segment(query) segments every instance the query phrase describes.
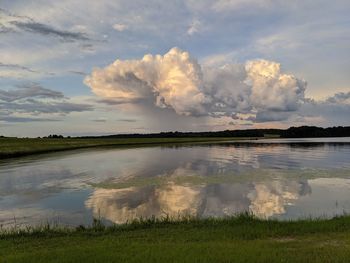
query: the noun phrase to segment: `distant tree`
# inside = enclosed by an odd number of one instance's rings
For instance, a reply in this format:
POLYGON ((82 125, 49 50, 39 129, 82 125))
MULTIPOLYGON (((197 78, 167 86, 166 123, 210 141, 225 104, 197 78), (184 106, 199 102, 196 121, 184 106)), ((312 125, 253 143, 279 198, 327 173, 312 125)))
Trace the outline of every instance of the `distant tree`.
POLYGON ((51 138, 58 139, 56 138, 60 139, 65 137, 64 136, 55 134, 51 134, 46 138, 51 138))
POLYGON ((305 137, 303 138, 312 137, 350 137, 350 127, 341 127, 343 126, 324 128, 312 126, 302 126, 300 127, 291 127, 286 130, 282 130, 281 133, 281 137, 288 138, 300 138, 305 137))

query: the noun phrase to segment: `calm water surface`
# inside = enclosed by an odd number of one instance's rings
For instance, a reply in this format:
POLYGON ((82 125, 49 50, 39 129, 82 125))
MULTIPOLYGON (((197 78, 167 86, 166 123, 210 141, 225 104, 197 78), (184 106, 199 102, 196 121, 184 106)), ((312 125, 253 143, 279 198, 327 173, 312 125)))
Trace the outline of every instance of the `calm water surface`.
POLYGON ((118 149, 101 149, 72 151, 8 160, 0 160, 0 226, 7 227, 16 223, 22 225, 55 222, 69 225, 90 224, 93 217, 100 217, 106 222, 122 223, 137 217, 193 215, 203 217, 232 215, 239 212, 250 211, 256 215, 265 218, 294 219, 304 217, 332 216, 350 212, 350 138, 320 139, 274 139, 245 142, 221 143, 204 145, 118 149))

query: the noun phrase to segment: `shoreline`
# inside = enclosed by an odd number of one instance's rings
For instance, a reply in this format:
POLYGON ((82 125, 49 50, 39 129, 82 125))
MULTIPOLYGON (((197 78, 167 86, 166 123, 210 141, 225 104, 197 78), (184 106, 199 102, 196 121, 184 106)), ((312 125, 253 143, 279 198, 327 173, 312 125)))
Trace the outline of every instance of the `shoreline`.
POLYGON ((196 137, 190 138, 187 137, 183 138, 127 138, 91 139, 93 138, 86 139, 64 138, 60 139, 26 138, 0 138, 0 159, 8 159, 27 156, 66 151, 73 150, 93 148, 109 147, 122 148, 120 147, 156 146, 169 145, 190 144, 213 143, 246 140, 256 140, 262 138, 242 137, 204 137, 200 138, 196 137))

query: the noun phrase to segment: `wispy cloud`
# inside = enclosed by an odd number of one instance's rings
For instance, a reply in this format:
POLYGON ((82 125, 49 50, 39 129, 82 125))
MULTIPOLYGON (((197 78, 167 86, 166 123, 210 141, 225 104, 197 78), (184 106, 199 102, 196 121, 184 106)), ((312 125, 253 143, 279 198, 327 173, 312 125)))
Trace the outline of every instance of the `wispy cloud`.
POLYGON ((192 35, 199 32, 201 24, 199 20, 198 19, 194 19, 188 29, 187 32, 188 35, 192 35))
POLYGON ((64 98, 64 96, 62 92, 54 91, 43 87, 36 83, 28 83, 30 84, 25 84, 19 85, 17 89, 13 90, 3 91, 5 90, 0 90, 0 101, 12 102, 15 101, 23 99, 36 98, 34 97, 41 98, 51 98, 55 99, 60 98, 64 98))
POLYGON ((117 23, 113 25, 113 28, 117 31, 122 32, 128 29, 128 26, 125 24, 119 23, 117 23))
POLYGON ((58 119, 46 118, 38 118, 24 117, 6 116, 1 116, 0 114, 0 121, 2 121, 11 123, 15 123, 32 122, 51 122, 62 121, 58 119))
POLYGON ((33 73, 39 73, 39 71, 32 69, 28 67, 17 64, 12 64, 4 63, 0 62, 0 68, 7 68, 18 69, 26 71, 33 73))
POLYGON ((36 22, 30 22, 32 21, 27 22, 13 21, 10 23, 16 27, 16 28, 29 32, 39 34, 46 36, 50 36, 57 37, 62 41, 66 42, 81 41, 86 41, 91 39, 84 33, 82 32, 75 32, 64 30, 57 29, 51 26, 44 24, 36 22))
POLYGON ((68 73, 72 73, 72 74, 85 76, 89 74, 87 73, 82 71, 76 70, 72 70, 68 71, 68 73))
POLYGON ((98 118, 90 120, 94 122, 101 122, 102 123, 107 122, 107 118, 101 117, 98 118))
POLYGON ((6 90, 0 90, 0 121, 12 122, 16 121, 21 122, 40 120, 50 121, 57 119, 43 117, 45 114, 61 116, 74 112, 92 111, 94 107, 88 104, 76 103, 71 102, 60 92, 45 88, 36 83, 32 83, 19 86, 15 89, 4 91, 6 90))
POLYGON ((118 122, 137 122, 137 120, 135 119, 117 119, 118 122))
POLYGON ((339 92, 341 93, 337 93, 333 96, 327 98, 326 101, 326 102, 331 103, 336 103, 334 104, 341 103, 345 103, 350 104, 350 92, 339 92))
POLYGON ((4 63, 0 62, 0 78, 11 78, 16 79, 33 77, 48 76, 54 76, 57 74, 56 73, 43 70, 36 69, 26 66, 18 64, 4 63))
POLYGON ((8 103, 0 101, 0 106, 4 108, 8 112, 14 113, 18 113, 41 114, 68 114, 74 112, 78 112, 89 111, 93 110, 93 106, 86 104, 81 104, 62 101, 63 102, 44 102, 32 99, 28 99, 24 102, 14 102, 8 103))
POLYGON ((7 33, 19 31, 29 32, 30 33, 59 38, 62 42, 87 41, 91 41, 90 37, 86 33, 82 32, 67 30, 60 29, 45 23, 38 22, 34 19, 28 16, 20 16, 3 9, 0 9, 0 13, 3 17, 4 22, 2 22, 1 27, 1 33, 7 33))

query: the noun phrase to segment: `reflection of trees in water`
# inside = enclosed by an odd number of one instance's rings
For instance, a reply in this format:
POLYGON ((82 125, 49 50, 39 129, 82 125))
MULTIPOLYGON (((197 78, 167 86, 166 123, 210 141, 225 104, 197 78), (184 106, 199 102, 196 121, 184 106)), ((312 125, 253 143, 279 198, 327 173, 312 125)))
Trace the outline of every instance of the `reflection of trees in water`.
POLYGON ((285 207, 294 203, 301 195, 306 195, 312 191, 306 181, 295 181, 281 180, 279 181, 274 181, 254 183, 230 184, 220 184, 189 186, 178 185, 171 183, 161 186, 131 187, 123 189, 96 189, 86 202, 86 206, 92 210, 95 216, 99 215, 106 219, 118 223, 122 223, 126 221, 141 217, 149 217, 154 216, 159 217, 167 215, 174 217, 181 215, 189 215, 202 217, 215 216, 226 216, 249 210, 259 217, 268 217, 285 213, 285 207))

